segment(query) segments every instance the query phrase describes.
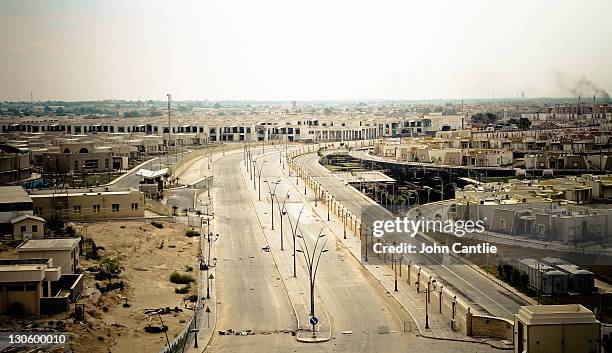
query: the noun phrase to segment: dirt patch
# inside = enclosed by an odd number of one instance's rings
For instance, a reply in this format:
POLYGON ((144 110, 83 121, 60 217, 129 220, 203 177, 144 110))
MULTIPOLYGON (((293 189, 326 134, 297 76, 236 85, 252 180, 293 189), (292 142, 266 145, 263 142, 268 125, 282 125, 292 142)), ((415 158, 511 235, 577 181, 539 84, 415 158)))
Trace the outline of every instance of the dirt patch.
POLYGON ((101 293, 94 284, 106 284, 110 281, 96 281, 94 277, 99 260, 88 260, 81 258, 80 266, 86 275, 84 294, 81 302, 85 304, 86 324, 74 323, 70 320, 66 320, 75 352, 156 352, 166 344, 165 333, 147 333, 143 330, 148 324, 161 325, 161 319, 168 328, 168 336, 170 341, 182 330, 192 314, 193 304, 183 298, 197 293, 197 284, 192 284, 189 292, 185 294, 176 294, 174 289, 182 286, 169 282, 170 274, 175 271, 184 273, 189 265, 194 269, 188 273, 197 279, 197 260, 199 245, 199 237, 190 238, 185 236, 186 226, 162 221, 163 228, 155 227, 148 222, 136 221, 120 221, 116 222, 103 222, 87 225, 86 236, 92 238, 96 245, 103 248, 98 251, 101 259, 107 257, 119 259, 121 274, 110 282, 124 282, 124 288, 101 293), (146 315, 145 310, 161 307, 178 308, 183 310, 160 315, 146 315), (126 300, 130 307, 123 307, 126 300))

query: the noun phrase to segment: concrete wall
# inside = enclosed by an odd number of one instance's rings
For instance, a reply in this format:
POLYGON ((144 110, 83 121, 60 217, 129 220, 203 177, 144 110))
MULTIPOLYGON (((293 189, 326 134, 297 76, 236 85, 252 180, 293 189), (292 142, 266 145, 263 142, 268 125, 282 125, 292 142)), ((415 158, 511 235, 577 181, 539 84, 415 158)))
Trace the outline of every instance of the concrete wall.
POLYGON ((512 341, 513 339, 513 328, 514 324, 511 320, 495 317, 488 316, 472 315, 471 321, 472 325, 471 324, 472 329, 471 336, 495 337, 496 338, 512 341))
MULTIPOLYGON (((75 259, 72 255, 72 251, 68 250, 41 250, 39 251, 18 251, 18 259, 41 259, 52 258, 55 266, 61 267, 61 273, 66 274, 70 274, 74 273, 76 269, 72 267, 75 259)), ((78 246, 75 250, 75 256, 78 257, 78 246)))
POLYGON ((0 285, 0 313, 5 314, 9 314, 14 306, 15 305, 19 305, 22 309, 25 316, 38 316, 40 313, 40 306, 39 299, 42 293, 41 282, 16 282, 14 283, 4 283, 0 285), (26 288, 25 286, 32 287, 32 286, 36 289, 27 291, 21 290, 12 290, 20 286, 26 288))

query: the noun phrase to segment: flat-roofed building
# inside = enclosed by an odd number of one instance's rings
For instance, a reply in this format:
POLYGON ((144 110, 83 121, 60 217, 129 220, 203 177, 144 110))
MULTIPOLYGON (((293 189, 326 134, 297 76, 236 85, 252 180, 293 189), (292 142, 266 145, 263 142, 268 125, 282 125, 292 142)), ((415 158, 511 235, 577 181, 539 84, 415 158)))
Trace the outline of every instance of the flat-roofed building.
POLYGON ((43 284, 47 283, 47 290, 51 282, 59 280, 61 276, 61 268, 53 265, 53 261, 49 259, 37 259, 32 261, 12 260, 0 260, 0 313, 18 316, 38 316, 41 312, 40 298, 44 296, 44 289, 43 284))
POLYGON ((19 259, 48 258, 52 258, 55 265, 62 267, 62 273, 69 274, 75 273, 77 269, 79 261, 79 248, 80 238, 51 238, 49 239, 31 239, 24 242, 17 247, 17 254, 19 259))
POLYGON ((72 189, 62 192, 43 190, 32 191, 30 197, 32 198, 34 214, 48 220, 54 215, 69 220, 99 219, 144 217, 144 194, 134 189, 129 188, 123 189, 111 189, 100 187, 101 188, 79 189, 72 189))
POLYGON ((524 259, 516 261, 516 266, 518 270, 527 274, 529 282, 529 286, 550 295, 559 294, 564 294, 568 292, 568 275, 565 273, 541 261, 534 259, 524 259))
POLYGON ((526 352, 533 353, 558 353, 562 352, 581 353, 597 353, 601 351, 600 345, 601 325, 590 310, 579 304, 570 304, 568 305, 546 305, 524 306, 520 308, 518 313, 514 317, 514 353, 521 353, 526 352))
POLYGON ((53 258, 30 258, 28 259, 0 259, 0 314, 13 315, 18 317, 29 316, 37 317, 43 314, 53 314, 68 311, 71 303, 76 302, 80 295, 83 287, 83 274, 64 274, 61 267, 55 265, 53 258))

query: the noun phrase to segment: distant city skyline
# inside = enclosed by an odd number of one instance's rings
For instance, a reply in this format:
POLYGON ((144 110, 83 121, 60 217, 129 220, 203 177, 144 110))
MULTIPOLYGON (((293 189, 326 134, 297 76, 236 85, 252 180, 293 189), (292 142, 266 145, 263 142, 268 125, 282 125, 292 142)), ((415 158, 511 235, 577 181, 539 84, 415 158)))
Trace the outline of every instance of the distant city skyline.
POLYGON ((585 3, 577 1, 444 1, 428 2, 387 0, 370 2, 312 0, 307 2, 215 0, 170 2, 152 1, 5 0, 0 3, 0 101, 29 100, 32 91, 34 100, 163 100, 169 91, 175 100, 254 100, 263 101, 459 99, 517 97, 573 97, 579 94, 586 99, 605 97, 612 88, 612 70, 608 67, 612 54, 612 30, 607 21, 612 9, 612 2, 601 0, 585 3))

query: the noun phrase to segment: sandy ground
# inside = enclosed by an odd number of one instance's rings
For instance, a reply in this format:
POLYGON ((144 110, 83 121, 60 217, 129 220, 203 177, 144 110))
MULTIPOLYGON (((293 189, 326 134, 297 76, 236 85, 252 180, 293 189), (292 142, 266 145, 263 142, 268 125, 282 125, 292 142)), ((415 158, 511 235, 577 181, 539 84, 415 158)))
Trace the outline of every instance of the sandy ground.
MULTIPOLYGON (((87 315, 87 324, 69 322, 68 329, 72 334, 71 338, 74 352, 156 352, 165 345, 166 339, 164 334, 152 334, 144 332, 144 327, 149 323, 156 325, 162 324, 158 315, 148 316, 143 313, 144 309, 164 307, 180 307, 183 312, 160 315, 164 323, 169 327, 168 334, 170 341, 181 331, 192 314, 192 304, 184 301, 185 294, 175 294, 174 289, 180 286, 169 282, 169 276, 174 270, 184 274, 187 265, 194 266, 194 272, 189 273, 197 279, 197 259, 199 244, 198 237, 189 238, 185 236, 185 226, 162 221, 164 228, 159 230, 148 222, 134 221, 121 221, 119 222, 103 222, 87 225, 87 235, 95 241, 96 245, 104 247, 100 252, 102 256, 119 257, 122 272, 118 278, 128 285, 122 290, 114 290, 102 295, 95 287, 95 278, 85 269, 97 265, 97 261, 81 259, 81 267, 86 275, 84 294, 81 302, 85 303, 87 315), (123 305, 125 296, 131 306, 126 309, 123 305)), ((190 294, 197 294, 197 285, 193 284, 190 294)))

